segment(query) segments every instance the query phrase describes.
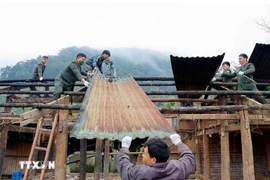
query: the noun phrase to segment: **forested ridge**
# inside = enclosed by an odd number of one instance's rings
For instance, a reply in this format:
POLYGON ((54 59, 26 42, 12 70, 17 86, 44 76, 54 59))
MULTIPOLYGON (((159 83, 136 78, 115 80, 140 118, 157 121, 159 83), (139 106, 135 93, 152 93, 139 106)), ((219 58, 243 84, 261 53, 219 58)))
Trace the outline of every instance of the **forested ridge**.
MULTIPOLYGON (((114 63, 117 71, 117 76, 123 76, 130 75, 138 77, 141 76, 168 76, 172 77, 171 65, 168 54, 146 49, 130 48, 116 48, 114 49, 109 49, 111 52, 111 59, 114 63)), ((54 78, 57 74, 63 70, 65 66, 75 59, 77 54, 81 52, 86 54, 88 58, 101 53, 102 49, 100 50, 84 46, 80 47, 73 46, 61 49, 56 55, 49 55, 49 60, 44 74, 44 78, 54 78)), ((41 60, 41 56, 31 59, 18 62, 15 66, 7 66, 0 69, 0 80, 15 79, 27 79, 31 77, 33 72, 37 65, 41 60)))

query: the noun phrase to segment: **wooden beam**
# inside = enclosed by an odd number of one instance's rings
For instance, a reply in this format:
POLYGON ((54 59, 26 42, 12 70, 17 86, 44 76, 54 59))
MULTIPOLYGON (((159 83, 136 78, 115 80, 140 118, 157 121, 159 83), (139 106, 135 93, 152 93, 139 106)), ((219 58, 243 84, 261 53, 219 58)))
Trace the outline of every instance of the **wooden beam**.
MULTIPOLYGON (((241 111, 246 110, 250 111, 255 110, 270 110, 270 105, 268 104, 261 104, 259 105, 231 105, 213 106, 209 106, 191 107, 186 107, 168 108, 161 108, 159 109, 161 113, 166 114, 183 114, 184 112, 187 113, 205 113, 215 111, 241 111)), ((270 91, 269 92, 270 94, 270 91)))
POLYGON ((102 148, 102 139, 98 139, 97 137, 96 142, 96 149, 95 160, 94 175, 94 180, 100 180, 101 166, 101 162, 102 156, 101 152, 102 148))
POLYGON ((79 180, 85 180, 86 178, 86 167, 87 151, 87 139, 80 139, 80 173, 79 180))
POLYGON ((209 146, 209 139, 208 135, 205 134, 207 133, 204 133, 203 138, 203 149, 204 155, 203 153, 204 159, 204 178, 206 179, 210 179, 210 161, 209 146))
POLYGON ((1 176, 2 178, 2 173, 4 165, 4 163, 6 152, 6 148, 7 140, 8 136, 9 126, 8 124, 4 124, 0 126, 0 179, 2 179, 1 176))
MULTIPOLYGON (((176 114, 178 115, 173 115, 174 117, 178 117, 180 121, 181 120, 198 120, 196 119, 205 120, 238 120, 240 119, 239 114, 176 114)), ((263 115, 249 115, 249 119, 255 120, 270 121, 270 118, 267 117, 263 115)), ((169 117, 171 116, 167 115, 164 114, 165 117, 169 117)))
POLYGON ((14 101, 14 103, 48 103, 53 101, 53 98, 49 97, 44 97, 32 98, 28 98, 22 97, 18 99, 17 97, 14 101))
POLYGON ((109 165, 110 149, 110 145, 109 147, 110 143, 110 140, 106 139, 105 140, 105 151, 104 155, 105 153, 104 160, 104 178, 105 180, 109 178, 109 165))
POLYGON ((200 99, 184 98, 151 98, 151 101, 154 102, 216 102, 219 100, 212 99, 214 100, 210 99, 200 99))
MULTIPOLYGON (((66 166, 67 156, 68 140, 68 136, 69 128, 61 125, 68 117, 69 115, 69 111, 67 110, 60 110, 59 113, 59 122, 58 127, 62 126, 60 127, 63 127, 57 131, 56 136, 55 144, 56 146, 55 151, 56 149, 55 156, 55 179, 60 180, 65 180, 66 178, 66 166), (62 128, 62 132, 61 130, 62 128)), ((68 96, 64 96, 67 97, 59 100, 58 99, 58 103, 68 104, 70 103, 70 99, 68 96)))
MULTIPOLYGON (((240 119, 241 138, 242 148, 242 152, 243 170, 243 179, 246 180, 251 179, 255 179, 254 165, 253 154, 253 149, 251 137, 250 128, 249 122, 248 113, 247 111, 239 111, 240 119)), ((242 99, 238 101, 241 103, 243 103, 242 99)))

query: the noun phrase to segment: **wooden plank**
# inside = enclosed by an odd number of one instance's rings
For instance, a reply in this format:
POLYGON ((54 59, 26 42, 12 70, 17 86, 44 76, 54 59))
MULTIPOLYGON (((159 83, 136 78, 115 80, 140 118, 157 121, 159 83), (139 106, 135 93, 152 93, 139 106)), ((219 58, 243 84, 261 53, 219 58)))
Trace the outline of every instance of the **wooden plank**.
MULTIPOLYGON (((241 138, 242 150, 243 171, 243 178, 244 180, 251 179, 255 179, 254 165, 253 154, 253 149, 251 137, 249 121, 248 116, 248 112, 246 111, 239 111, 240 119, 241 138)), ((242 99, 238 102, 243 103, 242 99)))
MULTIPOLYGON (((60 110, 59 113, 59 122, 58 127, 61 126, 62 128, 58 128, 58 130, 56 134, 55 144, 56 148, 55 147, 56 152, 55 153, 55 179, 60 180, 65 180, 66 178, 66 164, 67 156, 68 140, 68 136, 69 128, 65 126, 61 125, 61 123, 65 123, 62 121, 65 120, 68 118, 69 112, 68 110, 60 110)), ((70 102, 70 98, 68 96, 64 96, 67 98, 60 99, 59 98, 57 103, 62 104, 67 104, 70 102)))
POLYGON ((79 180, 85 180, 86 178, 86 167, 87 151, 87 139, 80 139, 80 173, 79 180))
POLYGON ((97 137, 96 142, 96 149, 95 160, 94 175, 94 180, 100 180, 101 165, 102 153, 101 155, 102 143, 102 139, 98 139, 97 137))
MULTIPOLYGON (((221 150, 221 179, 224 180, 230 180, 230 159, 229 142, 229 132, 225 131, 225 127, 228 126, 228 121, 226 120, 222 121, 220 121, 220 132, 221 150)), ((219 100, 219 105, 224 105, 225 103, 225 98, 223 95, 219 100)), ((226 112, 220 112, 225 114, 228 112, 224 111, 226 112)))
POLYGON ((105 140, 105 149, 104 164, 104 178, 105 180, 109 178, 109 165, 110 149, 110 145, 109 147, 110 143, 110 140, 106 139, 105 140))
POLYGON ((6 152, 6 148, 7 140, 8 136, 9 126, 8 124, 5 124, 0 126, 0 179, 3 179, 1 178, 2 176, 2 170, 3 172, 4 163, 6 152))
POLYGON ((204 133, 203 138, 203 149, 204 155, 203 153, 204 159, 204 178, 206 179, 210 179, 210 161, 209 146, 209 139, 208 135, 205 134, 207 133, 204 133))
POLYGON ((240 125, 238 124, 233 124, 229 125, 225 125, 225 129, 224 127, 225 131, 226 132, 239 131, 240 129, 240 125))

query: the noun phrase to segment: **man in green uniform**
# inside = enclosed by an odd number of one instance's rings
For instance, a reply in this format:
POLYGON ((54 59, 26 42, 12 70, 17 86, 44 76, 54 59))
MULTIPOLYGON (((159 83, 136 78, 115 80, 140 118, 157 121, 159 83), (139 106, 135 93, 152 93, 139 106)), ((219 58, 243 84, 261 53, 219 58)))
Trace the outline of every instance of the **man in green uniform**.
POLYGON ((84 63, 86 59, 86 55, 82 53, 79 53, 76 58, 76 60, 70 63, 63 71, 59 73, 55 79, 55 87, 54 98, 55 100, 59 98, 63 92, 64 91, 73 91, 74 87, 76 81, 82 81, 87 88, 89 84, 85 79, 88 74, 84 71, 81 68, 81 67, 84 63))
MULTIPOLYGON (((221 77, 232 78, 236 76, 237 76, 238 79, 237 90, 242 91, 249 91, 247 90, 254 91, 258 91, 253 79, 253 75, 255 71, 255 68, 253 64, 247 62, 248 56, 245 54, 240 54, 239 57, 239 62, 241 66, 236 70, 236 72, 231 73, 227 72, 223 72, 221 76, 221 77)), ((267 104, 267 103, 266 99, 262 96, 254 96, 254 99, 263 104, 267 104)))
MULTIPOLYGON (((48 56, 44 56, 43 55, 42 60, 37 66, 33 74, 31 79, 27 80, 28 82, 35 81, 39 81, 37 80, 42 81, 43 79, 43 74, 46 68, 46 64, 48 60, 48 56)), ((35 86, 30 86, 30 88, 32 91, 36 91, 36 90, 35 86)))
MULTIPOLYGON (((232 78, 230 77, 220 77, 221 75, 223 73, 219 74, 221 73, 217 73, 216 75, 217 76, 213 78, 212 81, 217 81, 228 82, 232 82, 232 78)), ((222 66, 223 72, 232 73, 231 69, 230 68, 230 63, 227 61, 226 61, 222 63, 222 66)))

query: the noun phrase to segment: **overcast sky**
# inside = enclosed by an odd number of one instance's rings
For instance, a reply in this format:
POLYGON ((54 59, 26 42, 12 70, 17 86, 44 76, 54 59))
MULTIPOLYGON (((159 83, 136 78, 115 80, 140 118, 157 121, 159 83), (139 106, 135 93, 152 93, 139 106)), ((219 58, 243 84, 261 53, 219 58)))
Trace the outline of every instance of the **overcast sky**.
POLYGON ((0 68, 9 65, 14 65, 19 61, 37 57, 39 55, 54 55, 62 48, 70 46, 87 46, 95 48, 128 47, 147 48, 172 53, 175 55, 194 56, 214 56, 226 52, 225 60, 237 60, 238 54, 244 52, 250 55, 254 47, 255 43, 270 43, 270 35, 259 29, 255 22, 263 18, 268 18, 270 21, 270 4, 263 1, 220 1, 216 3, 209 1, 143 0, 132 0, 128 1, 114 0, 109 1, 101 0, 46 0, 19 0, 0 0, 0 68))

